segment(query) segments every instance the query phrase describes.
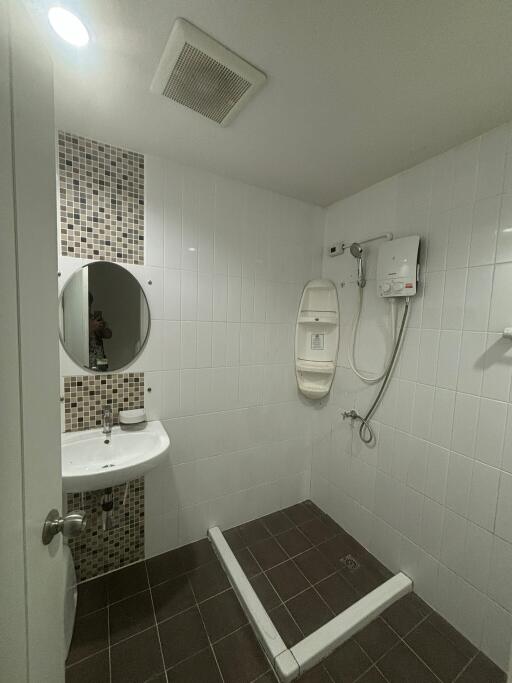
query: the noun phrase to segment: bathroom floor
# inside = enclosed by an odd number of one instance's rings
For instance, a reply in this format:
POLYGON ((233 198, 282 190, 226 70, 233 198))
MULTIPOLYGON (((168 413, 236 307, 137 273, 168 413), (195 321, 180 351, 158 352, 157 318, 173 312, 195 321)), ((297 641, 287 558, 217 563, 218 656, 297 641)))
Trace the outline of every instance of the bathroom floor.
MULTIPOLYGON (((76 625, 66 669, 66 683, 140 683, 147 681, 177 683, 268 683, 276 680, 208 540, 204 539, 80 585, 76 625)), ((388 570, 309 500, 225 532, 226 538, 287 645, 291 646, 391 576, 388 570)), ((436 683, 497 683, 506 681, 506 675, 418 597, 412 593, 394 604, 378 618, 301 679, 305 683, 436 683)))

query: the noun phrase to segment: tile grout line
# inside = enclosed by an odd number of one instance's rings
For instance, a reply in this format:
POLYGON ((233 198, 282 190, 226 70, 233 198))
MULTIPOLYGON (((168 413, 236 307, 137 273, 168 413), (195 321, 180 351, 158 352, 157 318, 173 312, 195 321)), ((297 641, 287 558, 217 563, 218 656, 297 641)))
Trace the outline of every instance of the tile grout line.
POLYGON ((149 591, 153 613, 154 623, 158 640, 161 658, 162 663, 163 667, 163 671, 166 682, 168 681, 167 674, 165 659, 163 654, 163 650, 160 635, 156 614, 153 597, 150 584, 149 583, 149 574, 146 562, 144 560, 144 565, 146 574, 146 578, 148 583, 149 591))
MULTIPOLYGON (((199 614, 208 642, 210 651, 214 659, 219 675, 221 679, 222 683, 224 683, 224 678, 212 641, 204 620, 203 615, 200 608, 200 604, 197 600, 197 597, 192 584, 187 576, 188 584, 192 592, 193 598, 194 596, 195 606, 199 614)), ((218 592, 215 596, 210 596, 211 598, 215 597, 220 594, 218 592)), ((226 589, 226 591, 221 591, 221 593, 225 592, 230 589, 226 589)), ((232 589, 231 583, 230 588, 232 589)))
POLYGON ((109 679, 110 683, 112 683, 112 670, 111 651, 111 647, 110 624, 110 605, 108 605, 107 610, 107 624, 108 646, 108 653, 109 675, 109 679))

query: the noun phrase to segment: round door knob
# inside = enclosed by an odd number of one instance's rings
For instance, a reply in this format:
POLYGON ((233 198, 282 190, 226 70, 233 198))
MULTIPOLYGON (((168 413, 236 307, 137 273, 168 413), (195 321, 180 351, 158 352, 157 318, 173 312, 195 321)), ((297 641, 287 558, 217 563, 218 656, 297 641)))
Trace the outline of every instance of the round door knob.
POLYGON ((52 509, 48 514, 43 527, 42 540, 43 544, 48 545, 56 534, 62 533, 65 538, 72 538, 77 536, 86 528, 86 515, 85 511, 79 510, 72 511, 62 518, 56 509, 52 509))

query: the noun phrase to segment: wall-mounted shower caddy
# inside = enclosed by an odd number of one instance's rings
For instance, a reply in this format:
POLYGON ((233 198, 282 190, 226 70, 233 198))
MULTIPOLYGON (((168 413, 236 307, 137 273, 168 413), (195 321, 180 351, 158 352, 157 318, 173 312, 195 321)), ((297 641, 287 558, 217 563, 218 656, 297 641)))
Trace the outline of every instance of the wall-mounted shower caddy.
POLYGON ((306 397, 313 399, 321 399, 329 393, 335 374, 339 340, 339 310, 337 290, 335 285, 332 281, 324 279, 316 279, 308 282, 304 288, 299 307, 296 326, 295 349, 296 376, 299 389, 306 397))

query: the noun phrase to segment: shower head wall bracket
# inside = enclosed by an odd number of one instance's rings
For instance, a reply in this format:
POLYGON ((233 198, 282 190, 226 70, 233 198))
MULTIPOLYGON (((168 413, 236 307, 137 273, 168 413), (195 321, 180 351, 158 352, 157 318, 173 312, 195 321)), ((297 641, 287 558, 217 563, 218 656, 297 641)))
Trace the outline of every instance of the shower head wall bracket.
MULTIPOLYGON (((328 252, 331 257, 333 257, 341 255, 355 243, 352 242, 337 242, 328 247, 328 252)), ((359 240, 357 244, 361 245, 369 243, 378 240, 383 239, 388 241, 393 239, 393 233, 388 232, 386 233, 380 234, 374 237, 363 240, 359 240)))

